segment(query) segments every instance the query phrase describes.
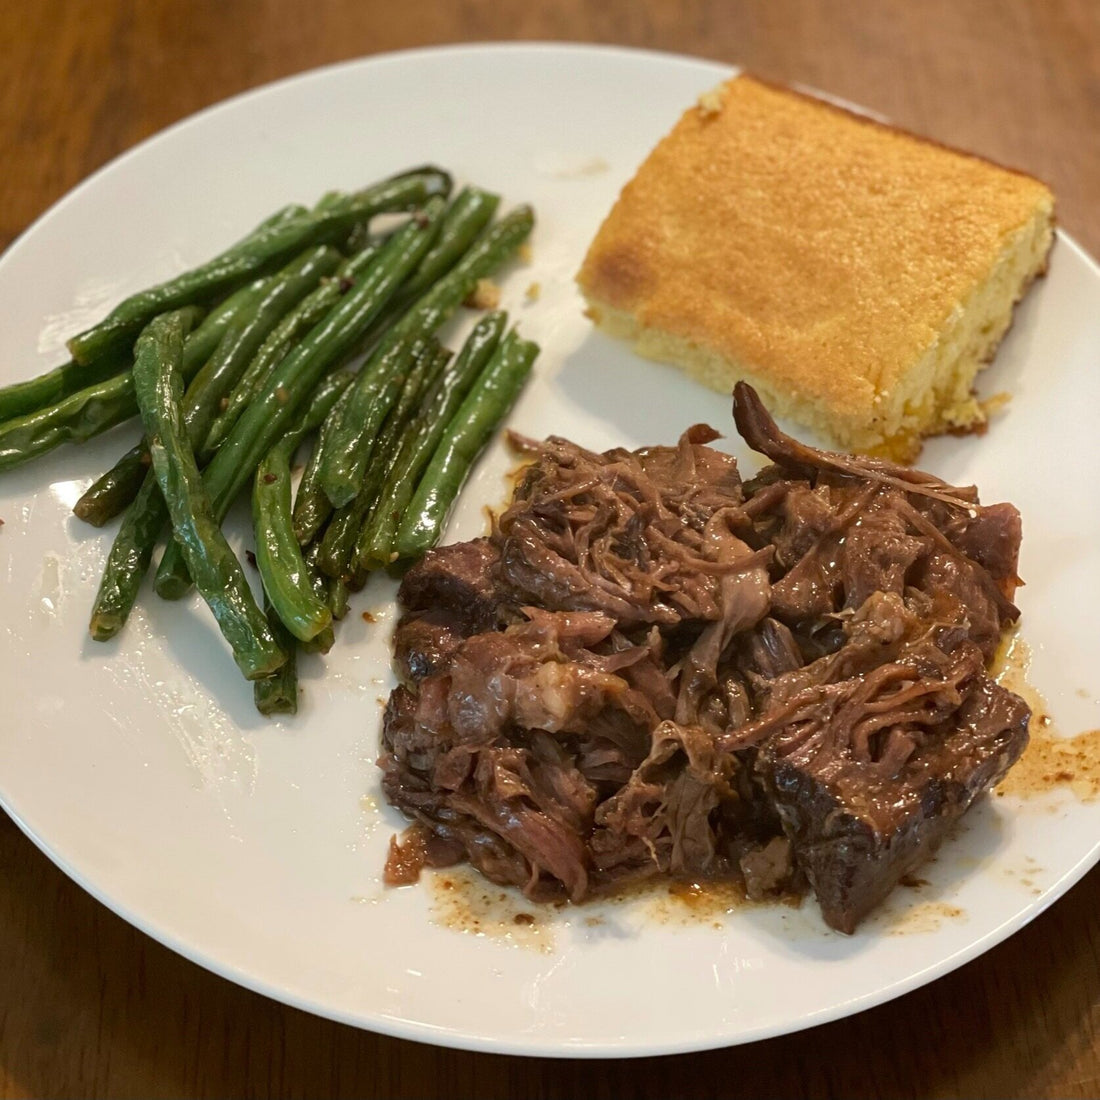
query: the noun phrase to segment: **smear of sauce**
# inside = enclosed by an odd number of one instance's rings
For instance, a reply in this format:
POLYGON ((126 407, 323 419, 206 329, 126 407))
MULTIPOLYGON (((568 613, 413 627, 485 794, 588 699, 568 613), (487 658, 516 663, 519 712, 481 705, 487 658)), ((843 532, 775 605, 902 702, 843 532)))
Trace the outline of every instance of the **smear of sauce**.
POLYGON ((1017 632, 1006 639, 995 661, 996 681, 1022 697, 1033 710, 1029 727, 1030 743, 1020 759, 996 789, 997 796, 1010 795, 1023 798, 1046 794, 1059 789, 1066 789, 1081 800, 1091 801, 1100 796, 1100 729, 1086 730, 1072 737, 1060 736, 1053 723, 1046 700, 1029 682, 1027 676, 1030 667, 1031 650, 1017 632))
POLYGON ((1030 856, 1024 856, 1022 863, 1018 868, 1008 867, 1003 868, 1003 873, 1006 878, 1014 880, 1033 896, 1041 896, 1042 888, 1037 884, 1036 880, 1044 875, 1044 868, 1030 856))
POLYGON ((880 911, 889 923, 885 929, 886 934, 893 936, 917 933, 927 933, 936 931, 947 921, 956 921, 965 918, 965 911, 959 907, 943 901, 927 901, 908 906, 903 910, 895 913, 888 909, 880 911))
POLYGON ((452 930, 471 935, 489 938, 515 946, 548 954, 554 950, 554 938, 550 920, 554 909, 530 903, 519 894, 493 885, 470 870, 457 868, 425 873, 422 881, 428 886, 431 897, 431 912, 434 923, 452 930))
POLYGON ((756 903, 748 898, 741 883, 731 879, 701 882, 688 881, 656 882, 649 888, 652 895, 646 903, 646 916, 651 920, 666 926, 694 926, 708 922, 715 928, 722 928, 726 916, 738 910, 762 905, 773 906, 783 899, 770 898, 756 903))
POLYGON ((780 899, 771 898, 757 903, 747 898, 742 883, 734 879, 693 881, 651 878, 621 886, 608 894, 577 907, 579 913, 590 906, 596 913, 585 918, 585 924, 595 928, 605 919, 598 913, 601 907, 636 903, 642 906, 646 921, 672 927, 695 926, 709 922, 716 928, 723 927, 722 918, 738 910, 761 905, 772 906, 780 899))

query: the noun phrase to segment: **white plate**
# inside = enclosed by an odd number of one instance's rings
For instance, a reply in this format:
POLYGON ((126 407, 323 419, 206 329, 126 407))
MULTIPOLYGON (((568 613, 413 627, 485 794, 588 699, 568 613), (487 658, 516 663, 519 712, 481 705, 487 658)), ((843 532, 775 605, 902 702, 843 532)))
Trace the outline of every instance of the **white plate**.
MULTIPOLYGON (((87 641, 86 617, 110 539, 69 517, 70 504, 133 436, 121 431, 79 450, 67 448, 0 479, 0 700, 0 793, 4 806, 53 860, 104 903, 159 940, 227 978, 321 1015, 401 1036, 475 1049, 553 1055, 635 1055, 713 1047, 786 1032, 870 1007, 943 974, 1005 938, 1066 890, 1097 860, 1100 807, 1064 796, 1026 804, 983 804, 928 873, 929 887, 902 892, 854 938, 828 933, 813 906, 656 920, 653 900, 557 915, 532 933, 465 935, 440 920, 428 887, 385 892, 378 879, 388 837, 403 821, 382 803, 375 769, 380 697, 386 695, 393 586, 374 582, 359 599, 328 660, 304 662, 304 711, 293 721, 260 719, 204 607, 145 598, 122 638, 105 646, 87 641)), ((703 419, 730 431, 729 402, 591 332, 571 279, 597 224, 644 155, 695 97, 729 72, 715 64, 654 54, 561 46, 508 46, 419 51, 330 68, 241 97, 167 131, 97 174, 37 222, 0 262, 0 381, 27 377, 59 361, 63 337, 96 317, 115 299, 205 258, 276 207, 430 160, 539 210, 532 264, 507 278, 505 302, 544 349, 535 378, 511 420, 524 433, 565 433, 589 446, 673 442, 685 426, 703 419), (527 305, 524 290, 538 280, 542 298, 527 305)), ((1022 604, 1036 681, 1065 732, 1100 725, 1093 696, 1100 466, 1094 415, 1100 404, 1100 277, 1094 264, 1062 237, 1047 279, 1028 296, 984 386, 1016 395, 986 437, 933 442, 924 463, 953 482, 977 481, 985 499, 1017 502, 1025 519, 1022 604)), ((481 529, 481 505, 501 499, 509 458, 498 446, 477 469, 450 534, 465 538, 481 529)))

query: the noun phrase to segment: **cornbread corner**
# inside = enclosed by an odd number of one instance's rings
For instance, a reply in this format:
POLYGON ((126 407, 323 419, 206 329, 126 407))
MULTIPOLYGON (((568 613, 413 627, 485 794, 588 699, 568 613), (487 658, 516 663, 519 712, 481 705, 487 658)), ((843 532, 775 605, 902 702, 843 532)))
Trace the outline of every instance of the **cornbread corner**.
POLYGON ((991 360, 1010 323, 1014 305, 1047 264, 1054 228, 1054 198, 1043 182, 969 154, 955 151, 804 95, 742 75, 705 94, 658 144, 620 195, 591 244, 577 279, 594 321, 609 334, 631 341, 640 354, 677 365, 705 384, 727 393, 739 377, 756 386, 776 414, 796 420, 846 449, 912 461, 927 435, 984 429, 986 416, 972 389, 976 374, 991 360))

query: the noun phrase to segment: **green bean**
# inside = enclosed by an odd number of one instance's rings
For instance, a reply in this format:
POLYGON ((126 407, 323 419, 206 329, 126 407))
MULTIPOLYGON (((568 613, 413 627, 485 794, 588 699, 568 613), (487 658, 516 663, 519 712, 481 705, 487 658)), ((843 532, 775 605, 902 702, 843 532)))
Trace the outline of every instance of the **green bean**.
MULTIPOLYGON (((308 547, 305 552, 305 560, 311 585, 316 596, 329 605, 329 582, 317 567, 316 559, 320 546, 318 541, 308 547)), ((303 652, 328 653, 335 641, 333 625, 331 625, 308 641, 300 644, 303 652)))
POLYGON ((389 565, 394 556, 393 542, 402 517, 422 474, 465 396, 496 350, 507 323, 507 313, 495 311, 483 316, 477 323, 452 364, 434 384, 424 400, 422 410, 407 434, 378 494, 377 502, 358 539, 354 564, 359 571, 389 565))
POLYGON ((401 392, 413 363, 421 350, 424 339, 405 336, 393 342, 384 342, 359 373, 346 406, 341 410, 323 459, 320 477, 322 489, 334 507, 339 508, 349 504, 359 491, 381 427, 401 392))
MULTIPOLYGON (((0 423, 0 471, 12 468, 43 454, 66 442, 82 442, 133 417, 138 411, 131 372, 126 372, 75 392, 53 406, 0 423)), ((202 312, 197 307, 189 307, 180 315, 187 325, 195 324, 202 312)))
MULTIPOLYGON (((350 256, 367 248, 374 243, 371 233, 369 219, 354 224, 343 238, 339 242, 340 249, 350 256)), ((347 193, 339 190, 333 190, 326 193, 315 205, 314 210, 323 210, 335 208, 347 200, 347 193)))
MULTIPOLYGON (((154 474, 151 470, 137 497, 125 514, 111 549, 101 581, 90 622, 90 633, 94 639, 104 641, 115 636, 124 625, 136 599, 141 582, 147 570, 158 537, 168 519, 168 512, 154 474)), ((320 422, 330 410, 332 405, 351 381, 350 373, 340 372, 327 377, 319 387, 310 406, 310 416, 320 422)))
POLYGON ((398 556, 404 558, 419 557, 436 544, 455 500, 474 462, 517 397, 539 351, 537 344, 519 339, 513 330, 502 342, 451 421, 420 483, 398 531, 394 546, 398 556))
MULTIPOLYGON (((101 526, 125 510, 137 494, 150 468, 148 450, 143 440, 132 448, 109 470, 90 486, 74 505, 73 512, 79 518, 95 526, 101 526)), ((197 328, 186 337, 184 345, 183 374, 186 379, 192 379, 198 369, 209 360, 227 329, 239 318, 253 313, 269 280, 265 277, 234 293, 208 315, 197 328)))
POLYGON ((329 440, 337 422, 339 411, 352 396, 349 389, 334 408, 333 413, 320 428, 304 470, 295 495, 293 510, 293 525, 295 534, 300 546, 308 546, 332 514, 332 506, 320 485, 320 474, 329 440))
MULTIPOLYGON (((141 481, 131 502, 123 501, 119 510, 125 510, 125 515, 110 549, 90 618, 89 631, 94 640, 105 641, 115 636, 126 623, 149 565, 158 538, 169 518, 168 511, 151 465, 151 459, 144 440, 100 479, 101 493, 89 500, 85 507, 94 514, 97 527, 110 518, 110 510, 125 491, 126 462, 130 460, 141 474, 141 481)), ((231 331, 246 315, 235 312, 219 346, 232 341, 231 331)), ((184 401, 184 417, 189 426, 190 444, 195 445, 195 436, 190 434, 189 403, 186 395, 184 401)), ((185 342, 183 359, 186 365, 191 347, 192 334, 185 342)), ((251 290, 264 291, 271 281, 265 279, 252 286, 251 290)))
MULTIPOLYGON (((340 263, 340 254, 330 247, 322 245, 307 250, 278 273, 264 281, 263 289, 250 310, 241 310, 229 324, 217 349, 187 387, 184 403, 184 414, 193 447, 201 465, 207 460, 199 451, 225 396, 237 382, 265 339, 299 300, 340 263)), ((89 490, 74 509, 80 517, 101 526, 110 517, 112 507, 123 500, 128 485, 148 471, 148 450, 144 438, 89 490)))
POLYGON ((478 280, 489 275, 513 255, 532 230, 535 216, 529 206, 519 206, 482 232, 454 267, 418 299, 394 326, 399 333, 413 332, 422 334, 434 331, 446 321, 475 288, 478 280))
POLYGON ((104 357, 89 367, 70 361, 39 376, 0 388, 0 422, 35 412, 55 404, 72 394, 129 370, 132 357, 126 352, 104 357))
MULTIPOLYGON (((398 294, 386 313, 373 327, 377 335, 396 317, 401 315, 439 280, 450 271, 469 249, 477 236, 491 220, 500 200, 499 196, 474 187, 466 187, 452 201, 443 219, 439 239, 398 294)), ((372 342, 369 335, 366 342, 372 342)))
POLYGON ((157 540, 168 519, 168 511, 154 473, 150 468, 134 500, 127 509, 108 555, 90 618, 89 633, 96 641, 106 641, 115 636, 123 627, 135 602, 142 581, 148 569, 157 540))
MULTIPOLYGON (((492 217, 499 203, 499 196, 474 187, 466 187, 451 203, 445 215, 439 239, 381 317, 375 323, 362 342, 364 350, 373 348, 386 331, 429 291, 437 282, 450 272, 471 247, 492 217)), ((465 299, 476 285, 476 280, 497 264, 493 260, 479 275, 459 281, 454 304, 465 299)), ((428 314, 409 326, 427 334, 442 323, 440 317, 428 314)))
POLYGON ((86 364, 116 349, 126 347, 149 320, 158 313, 187 304, 209 302, 311 245, 335 241, 355 224, 381 212, 416 208, 432 197, 450 192, 451 178, 439 169, 427 169, 380 182, 324 210, 314 210, 261 230, 202 265, 161 284, 125 299, 98 325, 72 338, 67 345, 74 360, 86 364))
MULTIPOLYGON (((533 214, 529 207, 521 207, 481 234, 454 267, 432 285, 390 330, 374 352, 372 363, 380 362, 406 336, 427 334, 438 328, 473 290, 477 282, 507 258, 527 236, 533 226, 533 214)), ((358 490, 370 452, 370 435, 360 419, 368 393, 351 399, 356 408, 349 404, 332 436, 331 450, 326 450, 321 472, 321 485, 335 508, 347 504, 358 490)))
MULTIPOLYGON (((239 317, 228 329, 213 356, 195 378, 183 400, 182 413, 190 447, 195 448, 205 435, 225 388, 230 387, 265 334, 293 302, 336 262, 336 254, 325 245, 308 251, 267 282, 265 293, 253 317, 239 317)), ((145 480, 124 518, 111 548, 94 607, 90 629, 93 637, 102 641, 114 636, 126 622, 148 566, 158 536, 169 515, 156 487, 156 476, 147 469, 145 480)))
MULTIPOLYGON (((393 234, 361 279, 275 368, 258 397, 246 409, 202 475, 219 523, 224 517, 237 494, 252 475, 262 457, 297 414, 322 377, 350 351, 434 241, 444 203, 440 197, 429 200, 420 215, 393 234)), ((186 570, 180 551, 169 545, 161 562, 156 579, 156 591, 165 598, 179 598, 189 589, 186 570)))
POLYGON ((323 423, 354 381, 355 375, 351 370, 340 370, 329 374, 321 379, 307 399, 296 423, 292 429, 296 448, 306 436, 318 430, 323 423))
POLYGON ((327 575, 333 577, 346 577, 350 575, 353 555, 360 530, 375 501, 382 482, 397 455, 402 439, 407 431, 426 392, 445 367, 450 355, 435 339, 419 341, 419 347, 401 392, 380 433, 361 488, 354 500, 336 512, 327 527, 318 558, 318 564, 327 575))
POLYGON ((150 459, 145 441, 143 436, 140 441, 123 455, 117 462, 89 487, 73 506, 73 512, 79 519, 96 527, 101 527, 125 510, 136 497, 150 469, 150 459))
POLYGON ((327 603, 315 591, 310 572, 294 534, 291 513, 291 457, 307 431, 317 426, 307 422, 277 442, 259 464, 254 480, 252 506, 257 564, 265 590, 281 622, 298 640, 309 641, 332 623, 332 615, 327 603))
POLYGON ((336 510, 326 528, 318 563, 326 576, 335 578, 346 575, 350 564, 350 557, 359 528, 361 513, 358 508, 361 495, 343 508, 336 510))
MULTIPOLYGON (((132 355, 126 350, 99 359, 90 365, 83 365, 72 360, 35 378, 0 388, 0 422, 46 408, 82 389, 129 370, 132 362, 132 355)), ((211 312, 199 329, 189 335, 185 351, 186 357, 190 343, 200 340, 204 328, 215 327, 222 321, 222 311, 229 305, 228 301, 211 312)), ((303 213, 305 208, 291 205, 278 212, 259 226, 254 232, 303 213)), ((143 464, 126 504, 136 491, 147 466, 143 464)), ((211 347, 201 359, 209 355, 211 347)))
POLYGON ((369 222, 363 221, 353 226, 342 245, 342 251, 349 255, 355 254, 368 249, 378 243, 378 239, 372 234, 369 222))
POLYGON ((254 399, 274 367, 303 336, 316 325, 351 287, 356 279, 366 270, 377 254, 377 248, 365 250, 343 262, 330 279, 325 280, 279 323, 263 343, 228 397, 224 409, 220 411, 203 442, 202 453, 208 460, 220 445, 249 402, 254 399))
MULTIPOLYGON (((534 214, 528 206, 520 206, 481 233, 457 265, 416 301, 397 323, 397 328, 406 333, 429 334, 441 325, 473 290, 479 278, 485 277, 511 256, 530 232, 534 223, 534 214)), ((332 432, 323 430, 305 471, 295 502, 295 528, 300 544, 305 545, 315 536, 321 524, 331 514, 332 506, 320 485, 320 472, 330 445, 332 432)), ((400 334, 390 331, 387 340, 397 340, 400 334)))
POLYGON ((188 391, 188 422, 197 446, 207 438, 213 421, 220 411, 222 400, 239 381, 269 337, 317 286, 319 281, 331 275, 341 262, 341 255, 330 246, 322 245, 307 250, 274 276, 254 316, 240 321, 228 331, 233 340, 224 341, 205 368, 199 372, 188 391))
POLYGON ((330 625, 308 642, 298 643, 303 652, 312 653, 327 654, 335 643, 334 627, 330 625))
POLYGON ((182 328, 177 314, 153 319, 135 343, 134 381, 139 405, 150 444, 153 468, 172 520, 173 532, 199 590, 212 611, 242 673, 251 680, 270 675, 287 660, 287 655, 279 646, 252 595, 240 565, 223 536, 213 511, 187 438, 180 406, 183 387, 179 368, 182 360, 182 328))
POLYGON ((350 590, 348 582, 343 578, 329 578, 329 600, 334 620, 339 621, 346 617, 349 610, 350 590))
POLYGON ((271 605, 265 594, 264 609, 270 630, 280 646, 287 654, 287 660, 273 675, 254 681, 253 688, 255 705, 258 711, 266 716, 278 714, 296 714, 298 709, 297 640, 288 632, 271 605))

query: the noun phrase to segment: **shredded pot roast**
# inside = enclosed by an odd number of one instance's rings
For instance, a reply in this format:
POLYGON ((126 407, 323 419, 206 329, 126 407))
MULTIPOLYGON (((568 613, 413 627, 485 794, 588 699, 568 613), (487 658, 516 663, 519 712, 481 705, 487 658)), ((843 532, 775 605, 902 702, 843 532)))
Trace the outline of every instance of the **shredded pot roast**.
MULTIPOLYGON (((847 933, 937 846, 951 824, 1016 761, 1027 742, 1028 706, 986 673, 1002 633, 1019 616, 1013 598, 1022 525, 1013 505, 981 506, 976 492, 885 461, 815 450, 781 434, 750 386, 737 385, 733 416, 743 440, 773 463, 745 482, 734 458, 709 446, 718 434, 704 424, 689 428, 676 446, 593 453, 565 439, 515 440, 533 460, 489 537, 432 550, 403 580, 394 654, 401 682, 386 707, 381 767, 385 794, 415 822, 416 859, 437 867, 467 860, 491 881, 519 887, 532 899, 581 901, 629 881, 656 876, 740 879, 751 898, 812 889, 830 926, 847 933)), ((395 846, 388 877, 409 879, 409 850, 395 846)))

